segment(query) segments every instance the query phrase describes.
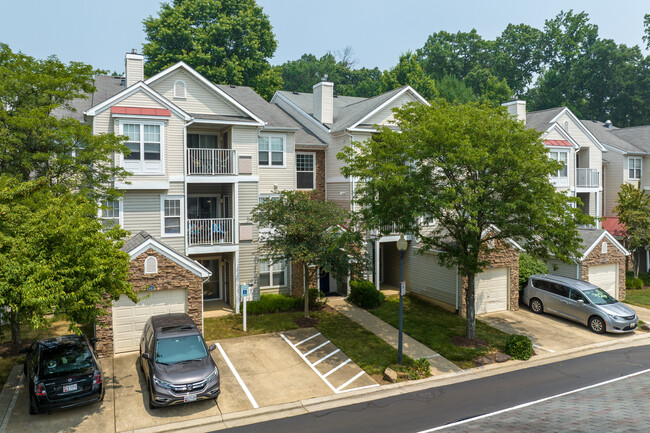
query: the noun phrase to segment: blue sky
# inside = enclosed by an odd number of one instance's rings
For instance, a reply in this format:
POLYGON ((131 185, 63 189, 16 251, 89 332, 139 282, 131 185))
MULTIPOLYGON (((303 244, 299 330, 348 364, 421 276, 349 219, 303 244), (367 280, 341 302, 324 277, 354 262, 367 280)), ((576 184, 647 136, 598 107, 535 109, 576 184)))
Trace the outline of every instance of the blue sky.
MULTIPOLYGON (((599 25, 600 35, 628 45, 642 45, 643 15, 650 12, 650 2, 637 0, 616 2, 598 0, 527 2, 486 1, 340 0, 317 1, 305 0, 257 0, 270 17, 279 46, 271 63, 278 64, 299 58, 304 52, 319 55, 351 46, 358 66, 388 68, 396 64, 399 54, 422 47, 429 34, 443 30, 450 32, 477 30, 484 38, 493 39, 510 23, 523 23, 542 28, 545 19, 552 18, 561 10, 587 11, 592 23, 599 25)), ((39 58, 55 54, 63 61, 82 61, 95 67, 123 73, 125 53, 135 47, 140 52, 145 37, 141 20, 150 15, 158 15, 160 0, 108 1, 102 0, 0 0, 0 42, 6 43, 14 50, 39 58)))

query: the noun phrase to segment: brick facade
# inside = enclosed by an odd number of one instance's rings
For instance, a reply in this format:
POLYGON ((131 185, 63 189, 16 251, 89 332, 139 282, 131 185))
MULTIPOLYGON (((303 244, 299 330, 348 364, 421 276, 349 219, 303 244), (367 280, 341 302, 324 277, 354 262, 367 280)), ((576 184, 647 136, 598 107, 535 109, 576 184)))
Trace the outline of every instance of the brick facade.
MULTIPOLYGON (((488 254, 486 259, 491 265, 484 270, 495 268, 509 268, 509 303, 508 310, 515 311, 519 309, 519 252, 508 243, 501 241, 496 241, 495 246, 488 254)), ((467 277, 461 277, 461 297, 459 307, 459 313, 462 317, 466 317, 466 303, 467 277)), ((482 253, 480 257, 482 261, 485 257, 482 253)))
POLYGON ((622 252, 607 239, 606 238, 597 244, 585 259, 580 263, 582 279, 589 282, 589 267, 592 265, 598 265, 616 263, 618 264, 618 300, 623 301, 626 295, 625 281, 626 257, 622 252), (602 251, 602 244, 607 242, 607 253, 603 254, 602 251))
MULTIPOLYGON (((202 298, 203 294, 201 277, 195 274, 184 267, 176 263, 152 249, 148 249, 130 262, 129 279, 136 293, 145 292, 149 286, 153 285, 155 291, 174 289, 185 289, 187 294, 187 313, 194 321, 202 332, 202 298), (144 274, 144 261, 151 256, 156 257, 159 271, 155 274, 144 274)), ((113 342, 112 309, 108 308, 108 314, 98 318, 96 322, 107 326, 96 326, 97 350, 100 355, 112 356, 114 351, 113 342)))
MULTIPOLYGON (((290 292, 292 296, 297 297, 303 297, 303 268, 297 262, 293 262, 291 268, 291 283, 290 292)), ((307 273, 307 277, 306 284, 307 288, 313 288, 317 287, 317 268, 313 267, 309 267, 307 273)))

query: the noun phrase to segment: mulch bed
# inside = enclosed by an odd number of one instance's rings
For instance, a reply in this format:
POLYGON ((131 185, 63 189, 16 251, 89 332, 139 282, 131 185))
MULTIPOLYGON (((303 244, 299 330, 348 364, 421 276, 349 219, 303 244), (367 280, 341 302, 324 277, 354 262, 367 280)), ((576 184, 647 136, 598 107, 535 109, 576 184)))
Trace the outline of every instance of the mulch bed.
POLYGON ((295 323, 302 328, 304 328, 315 327, 319 322, 319 320, 315 318, 309 317, 310 318, 300 317, 300 318, 293 319, 295 323))
POLYGON ((455 336, 450 339, 451 343, 457 346, 472 348, 483 347, 489 347, 489 343, 484 340, 479 338, 471 339, 464 336, 455 336))

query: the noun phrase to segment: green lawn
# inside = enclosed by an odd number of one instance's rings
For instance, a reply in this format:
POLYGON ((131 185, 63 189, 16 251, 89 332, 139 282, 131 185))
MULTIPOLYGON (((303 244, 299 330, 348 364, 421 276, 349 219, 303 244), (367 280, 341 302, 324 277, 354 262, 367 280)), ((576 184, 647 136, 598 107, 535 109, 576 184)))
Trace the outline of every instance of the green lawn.
POLYGON ((638 290, 626 290, 626 298, 624 302, 630 304, 639 306, 647 308, 650 308, 650 287, 646 287, 638 290))
MULTIPOLYGON (((466 320, 444 309, 412 296, 404 296, 403 330, 406 334, 428 346, 447 359, 453 362, 462 368, 470 368, 474 366, 473 360, 495 349, 503 352, 508 334, 493 328, 479 321, 476 322, 478 338, 488 341, 490 347, 467 348, 451 344, 451 338, 455 336, 464 336, 466 331, 466 320)), ((398 328, 398 316, 399 296, 388 297, 382 306, 370 312, 393 326, 398 328)))

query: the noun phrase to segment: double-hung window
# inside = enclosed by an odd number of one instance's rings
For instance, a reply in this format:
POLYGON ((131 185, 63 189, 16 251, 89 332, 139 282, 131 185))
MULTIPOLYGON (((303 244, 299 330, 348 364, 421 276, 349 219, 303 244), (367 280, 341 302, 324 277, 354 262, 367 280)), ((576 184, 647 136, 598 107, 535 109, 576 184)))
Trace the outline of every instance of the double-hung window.
POLYGON ((109 229, 116 225, 120 224, 121 204, 120 200, 114 200, 112 201, 105 201, 101 203, 101 209, 100 218, 104 229, 109 229))
POLYGON ((311 153, 296 153, 297 189, 315 189, 315 154, 311 153))
POLYGON ((554 177, 559 178, 563 178, 568 176, 568 153, 560 151, 551 151, 550 153, 551 159, 561 162, 563 165, 563 167, 555 173, 554 177))
POLYGON ((286 286, 286 261, 272 262, 268 260, 260 260, 259 285, 262 288, 286 286))
POLYGON ((183 200, 181 197, 165 196, 161 197, 162 236, 174 236, 183 235, 183 226, 182 222, 183 218, 183 200))
POLYGON ((628 179, 635 180, 640 180, 642 175, 642 159, 638 157, 628 157, 628 179))
POLYGON ((283 136, 261 136, 258 140, 258 148, 259 164, 260 166, 279 167, 283 167, 285 164, 284 158, 285 152, 285 141, 283 136))
POLYGON ((146 122, 134 122, 128 121, 121 124, 121 134, 129 138, 125 141, 125 146, 129 149, 130 153, 124 156, 124 168, 136 174, 163 174, 163 168, 162 160, 163 150, 163 124, 154 122, 150 123, 146 122))

